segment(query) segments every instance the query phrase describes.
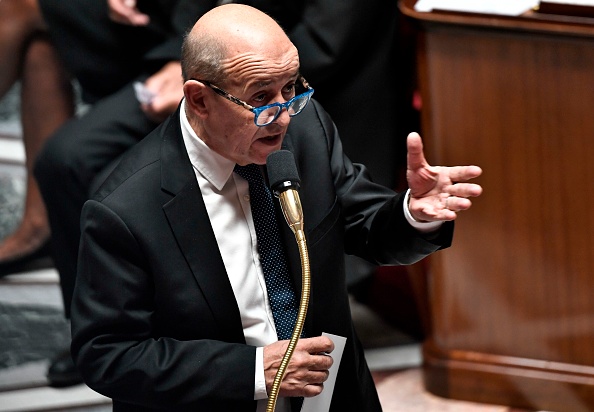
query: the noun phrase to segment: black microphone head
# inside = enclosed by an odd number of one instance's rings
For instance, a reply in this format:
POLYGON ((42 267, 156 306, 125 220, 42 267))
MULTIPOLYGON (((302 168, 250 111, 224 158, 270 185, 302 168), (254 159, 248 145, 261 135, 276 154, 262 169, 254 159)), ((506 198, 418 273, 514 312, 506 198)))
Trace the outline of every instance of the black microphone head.
POLYGON ((270 186, 272 190, 277 196, 282 192, 289 189, 298 189, 300 185, 300 180, 293 154, 287 150, 279 150, 269 154, 267 158, 267 173, 270 186))

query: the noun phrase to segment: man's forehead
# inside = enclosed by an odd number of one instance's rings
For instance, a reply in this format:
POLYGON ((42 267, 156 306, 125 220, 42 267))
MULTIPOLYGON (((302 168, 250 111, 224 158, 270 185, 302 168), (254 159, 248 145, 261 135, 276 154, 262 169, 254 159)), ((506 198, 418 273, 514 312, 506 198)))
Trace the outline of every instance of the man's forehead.
POLYGON ((246 54, 228 59, 225 63, 228 82, 234 85, 239 86, 243 89, 249 89, 261 87, 263 88, 294 80, 298 77, 300 67, 298 54, 294 48, 283 53, 271 54, 266 54, 265 52, 246 54))
POLYGON ((296 79, 299 75, 299 70, 294 70, 296 71, 291 71, 286 73, 286 74, 273 77, 259 78, 248 79, 247 84, 251 87, 265 88, 276 83, 281 82, 288 80, 296 79))
POLYGON ((286 42, 279 39, 274 42, 267 41, 262 43, 252 42, 247 39, 241 39, 240 44, 232 45, 228 43, 225 48, 225 55, 221 60, 221 65, 228 70, 232 71, 253 70, 260 68, 267 70, 292 70, 295 66, 299 66, 299 54, 297 49, 287 37, 286 42))

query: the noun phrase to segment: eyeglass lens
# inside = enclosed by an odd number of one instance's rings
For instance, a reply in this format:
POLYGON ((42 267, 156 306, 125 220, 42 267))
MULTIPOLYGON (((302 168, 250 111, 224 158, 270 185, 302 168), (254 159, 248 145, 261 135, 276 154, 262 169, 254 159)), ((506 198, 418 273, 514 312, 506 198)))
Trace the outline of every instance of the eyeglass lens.
MULTIPOLYGON (((266 125, 273 122, 278 116, 280 114, 281 108, 280 106, 272 106, 260 112, 256 118, 256 125, 266 125)), ((305 93, 295 97, 291 102, 287 108, 288 113, 291 117, 296 115, 300 113, 307 104, 310 97, 310 93, 305 93)))

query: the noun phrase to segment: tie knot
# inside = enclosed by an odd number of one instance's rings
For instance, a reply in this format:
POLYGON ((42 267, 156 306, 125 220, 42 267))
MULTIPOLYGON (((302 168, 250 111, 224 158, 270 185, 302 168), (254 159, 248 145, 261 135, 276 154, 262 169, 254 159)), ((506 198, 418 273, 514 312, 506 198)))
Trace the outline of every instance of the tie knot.
POLYGON ((261 182, 263 179, 263 177, 259 166, 255 164, 248 164, 250 165, 243 166, 235 165, 234 171, 240 176, 246 180, 251 184, 255 182, 261 182))

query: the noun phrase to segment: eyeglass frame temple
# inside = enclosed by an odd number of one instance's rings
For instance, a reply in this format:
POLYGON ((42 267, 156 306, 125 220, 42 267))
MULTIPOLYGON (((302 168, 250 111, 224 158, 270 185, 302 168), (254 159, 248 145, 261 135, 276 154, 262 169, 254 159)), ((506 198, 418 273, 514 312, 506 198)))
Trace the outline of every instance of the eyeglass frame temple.
POLYGON ((230 94, 217 86, 207 81, 204 80, 192 79, 200 82, 205 84, 209 87, 213 89, 217 94, 241 106, 242 106, 248 110, 253 111, 257 107, 252 106, 230 94))

